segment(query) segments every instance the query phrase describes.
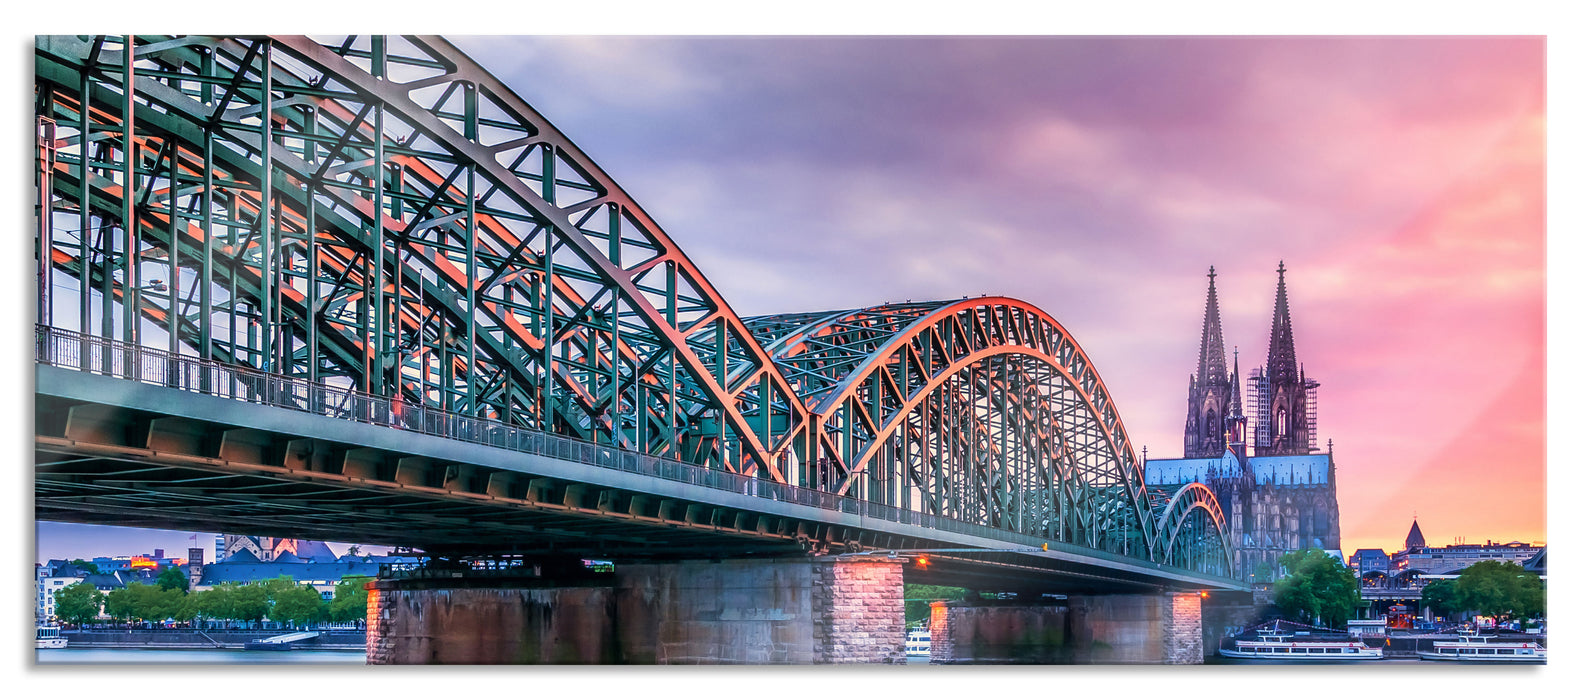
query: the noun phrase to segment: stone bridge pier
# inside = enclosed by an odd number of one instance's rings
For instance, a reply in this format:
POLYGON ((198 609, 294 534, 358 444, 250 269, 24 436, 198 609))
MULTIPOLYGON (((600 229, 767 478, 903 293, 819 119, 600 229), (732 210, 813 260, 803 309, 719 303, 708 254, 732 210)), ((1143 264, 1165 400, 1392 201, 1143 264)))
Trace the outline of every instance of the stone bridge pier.
POLYGON ((1201 596, 1196 592, 1176 593, 1068 596, 1063 603, 1051 602, 983 600, 934 603, 931 610, 931 664, 1201 664, 1204 660, 1201 596))
POLYGON ((790 558, 668 562, 617 565, 613 574, 562 572, 556 574, 491 576, 466 572, 383 579, 369 583, 367 659, 372 664, 724 664, 905 663, 902 576, 903 559, 884 557, 794 557, 790 558))

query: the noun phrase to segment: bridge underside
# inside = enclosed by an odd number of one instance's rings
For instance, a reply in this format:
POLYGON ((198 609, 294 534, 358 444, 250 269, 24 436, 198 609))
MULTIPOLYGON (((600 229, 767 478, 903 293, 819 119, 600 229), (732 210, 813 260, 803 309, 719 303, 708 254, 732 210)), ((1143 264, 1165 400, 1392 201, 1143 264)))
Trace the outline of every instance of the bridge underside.
POLYGON ((47 366, 37 367, 35 517, 41 520, 188 530, 234 530, 273 536, 411 546, 440 554, 602 558, 626 561, 696 558, 700 551, 723 559, 899 549, 986 549, 990 552, 934 552, 927 567, 908 566, 908 580, 1002 590, 1071 592, 1220 587, 1225 583, 1181 570, 1106 560, 1103 552, 1035 551, 1038 545, 936 530, 687 483, 325 417, 47 366))

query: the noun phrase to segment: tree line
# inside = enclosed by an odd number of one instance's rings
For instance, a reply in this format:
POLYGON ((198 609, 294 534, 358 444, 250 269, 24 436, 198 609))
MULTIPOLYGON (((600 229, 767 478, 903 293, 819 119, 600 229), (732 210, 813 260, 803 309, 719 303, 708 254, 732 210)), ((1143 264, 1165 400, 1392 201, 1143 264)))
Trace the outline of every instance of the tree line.
POLYGON ((55 595, 56 618, 75 624, 86 624, 106 617, 115 622, 173 620, 181 622, 225 621, 258 622, 266 618, 296 626, 325 622, 348 622, 366 618, 367 595, 364 585, 370 577, 348 577, 338 582, 332 600, 326 600, 310 585, 298 584, 288 576, 250 583, 225 582, 203 591, 189 591, 187 578, 177 569, 171 568, 162 573, 154 584, 130 583, 124 588, 104 593, 85 581, 61 588, 55 595))
MULTIPOLYGON (((1538 575, 1513 562, 1483 561, 1466 568, 1457 578, 1435 581, 1423 587, 1422 604, 1440 614, 1473 613, 1503 620, 1525 620, 1544 616, 1546 607, 1545 587, 1538 575)), ((1275 582, 1275 605, 1284 614, 1303 621, 1316 620, 1325 627, 1338 628, 1363 606, 1357 579, 1341 561, 1316 548, 1281 555, 1278 562, 1288 573, 1275 582)))
POLYGON ((1422 603, 1436 612, 1444 614, 1472 613, 1502 620, 1527 620, 1545 616, 1546 598, 1543 583, 1538 575, 1513 562, 1485 561, 1470 566, 1456 579, 1433 581, 1422 589, 1422 603))

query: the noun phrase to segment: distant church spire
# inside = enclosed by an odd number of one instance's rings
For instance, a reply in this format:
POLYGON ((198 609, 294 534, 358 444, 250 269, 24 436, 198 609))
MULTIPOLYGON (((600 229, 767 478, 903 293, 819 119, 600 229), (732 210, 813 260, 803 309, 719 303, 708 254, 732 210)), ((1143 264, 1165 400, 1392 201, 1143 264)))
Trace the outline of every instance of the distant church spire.
POLYGON ((1271 383, 1300 381, 1300 370, 1296 357, 1290 312, 1284 275, 1285 269, 1282 260, 1277 270, 1279 275, 1266 369, 1271 383))
POLYGON ((1208 272, 1209 283, 1200 349, 1200 353, 1197 377, 1200 383, 1221 383, 1225 381, 1226 368, 1224 360, 1224 344, 1217 293, 1214 281, 1216 274, 1212 265, 1208 272))
POLYGON ((1426 540, 1420 529, 1417 521, 1414 516, 1413 523, 1405 542, 1405 546, 1408 550, 1414 547, 1426 547, 1426 540))
POLYGON ((1247 458, 1246 418, 1243 412, 1240 393, 1239 348, 1233 348, 1233 368, 1229 378, 1230 396, 1225 415, 1228 432, 1228 443, 1226 447, 1240 459, 1247 458))
POLYGON ((1239 385, 1239 347, 1233 348, 1233 369, 1229 381, 1231 389, 1230 399, 1226 416, 1238 417, 1242 417, 1242 409, 1239 385))

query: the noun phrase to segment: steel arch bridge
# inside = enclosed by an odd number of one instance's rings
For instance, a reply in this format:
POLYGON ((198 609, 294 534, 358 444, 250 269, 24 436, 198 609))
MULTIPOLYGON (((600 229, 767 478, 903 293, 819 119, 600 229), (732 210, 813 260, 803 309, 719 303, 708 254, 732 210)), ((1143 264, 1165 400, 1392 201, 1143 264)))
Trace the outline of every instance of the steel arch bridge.
POLYGON ((1189 487, 1165 504, 1149 493, 1118 412, 1089 358, 1053 317, 1026 302, 1001 298, 898 304, 832 312, 741 318, 658 224, 598 166, 519 96, 447 41, 433 37, 338 37, 48 36, 36 40, 35 108, 38 119, 39 323, 43 325, 390 399, 750 476, 1217 575, 1230 575, 1224 520, 1210 492, 1189 487))

